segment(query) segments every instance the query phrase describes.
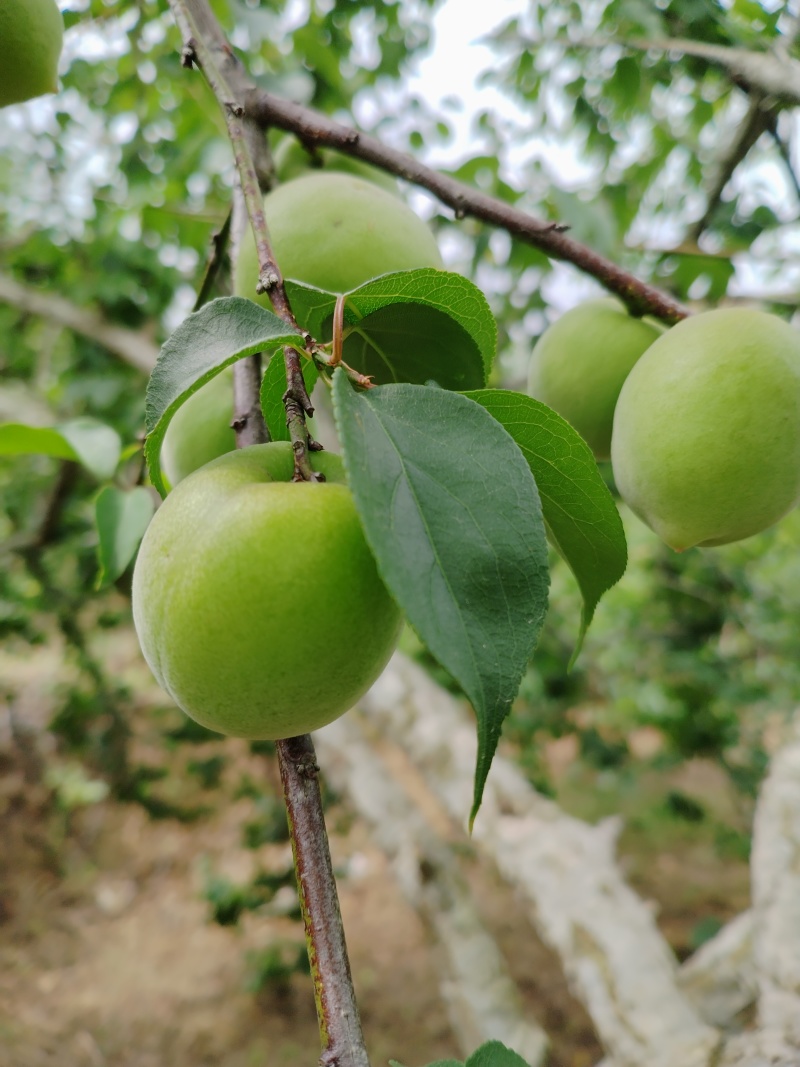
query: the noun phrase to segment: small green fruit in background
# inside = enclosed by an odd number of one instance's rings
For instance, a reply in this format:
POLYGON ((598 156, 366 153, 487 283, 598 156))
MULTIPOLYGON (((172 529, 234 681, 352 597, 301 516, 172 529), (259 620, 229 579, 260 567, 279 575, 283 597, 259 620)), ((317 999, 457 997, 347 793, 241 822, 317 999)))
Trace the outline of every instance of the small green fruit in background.
POLYGON ((397 181, 390 174, 363 161, 326 148, 320 148, 311 154, 295 136, 288 135, 279 142, 273 154, 276 175, 279 181, 284 183, 305 175, 319 173, 320 171, 349 173, 373 183, 394 195, 398 195, 397 181))
POLYGON ((610 452, 614 409, 622 386, 631 369, 644 352, 663 333, 663 328, 651 321, 631 317, 623 305, 613 298, 602 298, 584 303, 566 312, 541 335, 533 350, 529 373, 528 393, 534 398, 546 404, 568 421, 587 442, 598 459, 608 459, 610 452))
MULTIPOLYGON (((425 223, 399 198, 358 177, 341 173, 326 172, 304 176, 280 186, 265 197, 264 208, 275 257, 285 278, 297 280, 330 292, 346 292, 383 273, 425 267, 442 267, 442 261, 433 235, 425 223)), ((258 277, 258 265, 254 239, 249 231, 240 249, 235 269, 235 291, 239 295, 254 299, 267 308, 271 306, 266 295, 256 296, 255 288, 258 277)))
POLYGON ((248 447, 222 456, 185 479, 168 497, 154 517, 142 541, 133 576, 132 595, 134 621, 144 656, 161 686, 190 717, 210 729, 232 736, 273 740, 302 734, 331 722, 353 706, 382 671, 397 642, 402 617, 381 580, 362 530, 339 456, 314 452, 311 464, 328 478, 324 483, 292 483, 293 453, 288 441, 248 447))
POLYGON ((233 369, 228 367, 194 393, 176 412, 169 424, 162 444, 161 465, 170 484, 173 488, 189 474, 217 457, 235 449, 236 445, 235 434, 231 426, 233 415, 233 369))
POLYGON ((28 100, 57 90, 57 70, 63 42, 63 20, 54 0, 0 0, 0 46, 2 53, 0 64, 0 107, 28 100))
POLYGON ((656 341, 634 367, 623 387, 615 413, 611 456, 616 483, 625 502, 669 545, 679 551, 695 545, 714 546, 746 538, 774 524, 796 504, 800 495, 800 334, 781 319, 763 312, 745 309, 721 309, 689 317, 656 341))

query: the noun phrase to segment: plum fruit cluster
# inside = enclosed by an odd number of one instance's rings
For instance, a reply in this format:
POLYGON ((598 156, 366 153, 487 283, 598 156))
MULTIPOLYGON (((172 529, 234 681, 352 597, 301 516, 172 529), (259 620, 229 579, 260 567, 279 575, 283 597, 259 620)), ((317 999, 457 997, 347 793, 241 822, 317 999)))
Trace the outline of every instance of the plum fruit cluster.
MULTIPOLYGON (((291 444, 278 442, 236 450, 232 422, 232 369, 226 369, 190 397, 171 419, 160 454, 172 490, 146 531, 135 566, 132 591, 134 620, 143 653, 157 680, 187 714, 206 727, 227 735, 256 739, 278 739, 302 734, 327 724, 351 707, 374 681, 396 647, 402 616, 382 581, 361 526, 339 456, 326 452, 311 454, 312 466, 326 481, 293 483, 294 460, 291 444)), ((393 191, 367 181, 364 175, 336 171, 326 154, 325 169, 304 171, 302 158, 285 152, 281 166, 300 174, 265 197, 264 208, 275 255, 286 277, 333 292, 346 292, 383 273, 442 264, 432 232, 393 191)), ((248 234, 235 265, 236 294, 254 298, 258 269, 254 244, 248 234)))
POLYGON ((757 310, 725 308, 694 315, 665 332, 643 320, 634 320, 614 301, 592 301, 568 313, 542 335, 532 355, 530 394, 553 407, 582 434, 600 459, 610 455, 617 489, 628 506, 677 552, 695 546, 716 546, 746 538, 774 524, 797 504, 800 494, 800 334, 783 320, 757 310))

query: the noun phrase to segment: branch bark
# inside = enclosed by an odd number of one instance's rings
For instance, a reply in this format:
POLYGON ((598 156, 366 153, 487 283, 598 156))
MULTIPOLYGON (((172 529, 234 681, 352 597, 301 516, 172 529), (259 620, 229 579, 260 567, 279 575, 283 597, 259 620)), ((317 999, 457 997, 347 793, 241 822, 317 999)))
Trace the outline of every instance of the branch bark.
MULTIPOLYGON (((203 73, 223 112, 245 203, 256 245, 259 267, 259 276, 255 292, 267 294, 277 315, 286 323, 303 334, 308 346, 312 341, 309 335, 300 329, 291 310, 282 275, 272 249, 263 208, 263 190, 270 187, 273 177, 265 138, 257 126, 246 114, 243 99, 251 84, 243 68, 226 39, 207 0, 168 0, 184 41, 183 61, 186 66, 197 65, 203 73)), ((308 457, 308 435, 304 418, 313 413, 296 352, 288 346, 284 351, 287 379, 285 398, 287 423, 295 457, 295 481, 321 481, 325 478, 312 470, 308 457)))
POLYGON ((463 183, 423 165, 409 155, 386 146, 376 139, 331 119, 314 110, 252 87, 245 99, 246 112, 265 128, 276 127, 295 134, 308 145, 315 147, 325 146, 370 163, 426 189, 454 211, 457 218, 471 216, 499 228, 594 277, 608 289, 618 295, 635 315, 652 314, 673 325, 687 316, 689 311, 666 294, 641 280, 573 239, 558 224, 541 221, 503 201, 480 192, 463 183))

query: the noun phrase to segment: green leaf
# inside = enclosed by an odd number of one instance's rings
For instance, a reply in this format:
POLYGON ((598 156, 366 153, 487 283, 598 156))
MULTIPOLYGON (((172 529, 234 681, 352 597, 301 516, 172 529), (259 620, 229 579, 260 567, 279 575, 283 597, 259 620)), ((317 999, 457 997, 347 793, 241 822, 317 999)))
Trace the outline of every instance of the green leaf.
POLYGON ((513 437, 529 465, 539 489, 544 517, 553 543, 576 577, 583 599, 579 637, 571 662, 576 659, 601 596, 623 576, 627 562, 627 548, 622 521, 612 496, 602 478, 590 449, 569 423, 541 402, 520 393, 502 390, 481 390, 466 394, 485 408, 513 437))
POLYGON ((113 486, 106 486, 97 496, 95 508, 95 517, 98 536, 98 559, 99 569, 97 589, 114 581, 123 573, 135 554, 155 509, 152 493, 140 485, 126 492, 113 486))
MULTIPOLYGON (((269 361, 261 383, 260 400, 262 411, 272 441, 290 441, 286 420, 286 411, 282 396, 286 391, 286 374, 284 361, 279 354, 269 361)), ((303 360, 302 369, 307 391, 310 397, 319 375, 315 366, 311 360, 303 360)))
MULTIPOLYGON (((460 390, 484 386, 495 356, 497 335, 495 322, 483 292, 461 275, 429 268, 386 274, 345 295, 343 358, 351 367, 383 384, 402 381, 421 384, 432 379, 444 388, 460 390)), ((330 340, 335 297, 295 283, 287 288, 298 320, 314 337, 323 342, 330 340)))
POLYGON ((529 1067, 528 1063, 517 1054, 498 1041, 494 1040, 486 1043, 468 1057, 465 1067, 529 1067))
POLYGON ((432 654, 457 680, 475 708, 478 721, 478 752, 471 823, 476 815, 501 729, 537 641, 546 611, 549 579, 546 540, 539 496, 530 468, 510 436, 484 408, 465 396, 445 390, 405 384, 377 387, 357 395, 343 372, 334 374, 334 409, 348 477, 366 535, 387 586, 432 654))
POLYGON ((110 478, 116 468, 121 452, 121 442, 117 433, 110 427, 92 418, 84 417, 68 421, 53 427, 43 428, 17 423, 0 424, 0 454, 21 454, 28 453, 48 455, 57 458, 79 462, 100 481, 110 478))
POLYGON ((145 453, 152 482, 162 496, 167 495, 160 468, 160 449, 166 429, 174 413, 188 397, 228 365, 246 356, 259 352, 270 355, 275 349, 287 344, 303 347, 302 337, 271 312, 244 298, 230 297, 214 300, 186 319, 167 340, 162 348, 148 385, 145 410, 147 435, 145 453))

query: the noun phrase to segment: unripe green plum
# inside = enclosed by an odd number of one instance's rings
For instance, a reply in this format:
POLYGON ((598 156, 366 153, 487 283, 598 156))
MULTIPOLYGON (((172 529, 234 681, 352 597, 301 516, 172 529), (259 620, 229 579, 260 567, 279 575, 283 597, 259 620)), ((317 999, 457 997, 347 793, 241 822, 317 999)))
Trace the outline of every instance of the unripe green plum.
POLYGON ((289 135, 282 139, 275 149, 273 155, 276 175, 280 182, 284 183, 305 175, 317 173, 321 171, 349 173, 373 183, 394 195, 398 195, 397 181, 388 173, 361 160, 326 148, 319 148, 312 155, 296 137, 289 135))
MULTIPOLYGON (((332 292, 346 292, 381 274, 420 267, 442 267, 442 261, 433 235, 424 222, 399 198, 358 177, 342 173, 324 172, 304 176, 280 186, 264 197, 264 209, 275 258, 284 276, 332 292)), ((256 300, 266 307, 271 306, 266 295, 256 296, 255 288, 258 278, 258 263, 254 239, 249 230, 242 242, 235 269, 236 294, 256 300)))
POLYGON ((171 486, 175 486, 189 474, 217 457, 235 449, 236 445, 235 433, 231 426, 233 415, 233 368, 227 368, 194 393, 177 411, 168 426, 161 449, 161 465, 171 486))
POLYGON ((795 506, 800 496, 800 334, 778 317, 750 309, 722 309, 691 316, 660 337, 637 363, 623 386, 615 412, 611 456, 616 483, 625 502, 669 545, 679 551, 695 545, 714 546, 743 539, 769 527, 795 506))
POLYGON ((632 318, 620 302, 611 297, 586 302, 566 312, 541 335, 534 348, 530 362, 528 389, 530 395, 549 406, 569 422, 587 442, 598 459, 608 459, 610 451, 614 409, 624 382, 635 363, 664 330, 651 320, 632 318))
POLYGON ((63 43, 63 20, 54 0, 0 0, 0 107, 28 100, 57 90, 57 69, 63 43))
POLYGON ((346 712, 377 678, 395 648, 402 615, 385 588, 364 537, 340 458, 330 453, 313 453, 312 466, 326 476, 325 483, 292 483, 293 453, 289 442, 253 446, 224 455, 187 477, 167 498, 151 522, 140 547, 132 582, 133 617, 144 656, 161 686, 190 717, 210 729, 232 736, 254 739, 281 739, 315 730, 346 712))

